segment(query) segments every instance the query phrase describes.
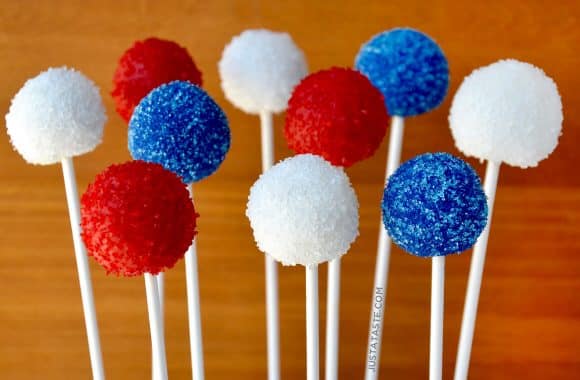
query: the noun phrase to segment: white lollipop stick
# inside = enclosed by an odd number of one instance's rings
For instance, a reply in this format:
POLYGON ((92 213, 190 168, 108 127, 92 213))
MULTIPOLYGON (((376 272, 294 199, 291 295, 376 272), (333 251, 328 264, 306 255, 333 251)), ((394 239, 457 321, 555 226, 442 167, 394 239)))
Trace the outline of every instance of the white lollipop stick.
MULTIPOLYGON (((160 271, 160 273, 154 276, 157 283, 158 291, 158 297, 160 310, 161 332, 164 335, 164 273, 160 271)), ((155 355, 152 359, 152 378, 157 379, 156 375, 157 371, 157 366, 158 366, 155 355)))
POLYGON ((153 363, 155 363, 155 379, 160 380, 167 380, 168 376, 167 371, 166 357, 164 335, 162 331, 162 327, 159 300, 159 296, 156 278, 148 272, 144 274, 147 302, 151 338, 152 344, 152 351, 153 363))
MULTIPOLYGON (((389 268, 391 241, 381 219, 375 268, 375 274, 373 291, 367 352, 365 371, 365 380, 378 380, 385 306, 386 302, 386 288, 389 268)), ((404 119, 399 116, 393 116, 391 126, 388 155, 386 167, 386 174, 385 183, 398 167, 400 163, 404 128, 404 119)))
POLYGON ((326 330, 325 374, 325 380, 336 380, 338 377, 338 364, 339 326, 340 304, 340 284, 341 262, 341 257, 331 260, 328 264, 327 293, 327 307, 326 330))
POLYGON ((444 307, 444 291, 445 269, 445 256, 432 257, 432 274, 431 297, 430 343, 429 376, 429 380, 441 380, 443 370, 442 366, 443 362, 443 329, 444 307))
POLYGON ((72 158, 63 158, 61 162, 64 180, 70 222, 73 241, 83 309, 91 362, 93 379, 96 380, 101 380, 105 379, 97 320, 94 302, 92 285, 87 253, 81 237, 80 219, 80 210, 77 186, 75 172, 72 158))
POLYGON ((164 322, 163 318, 164 312, 164 274, 165 273, 161 272, 153 277, 157 278, 156 279, 158 288, 159 298, 159 305, 160 305, 162 328, 163 326, 163 322, 164 322))
MULTIPOLYGON (((278 273, 278 265, 274 259, 269 255, 265 255, 266 295, 267 342, 268 362, 268 380, 280 380, 280 374, 279 312, 278 273)), ((273 166, 274 160, 273 131, 273 122, 271 113, 265 111, 260 113, 261 129, 262 172, 264 172, 273 166)))
POLYGON ((265 111, 260 113, 261 133, 261 143, 262 165, 262 171, 264 172, 273 166, 274 162, 274 139, 273 122, 273 118, 272 113, 265 111))
POLYGON ((484 185, 484 191, 488 199, 488 220, 486 226, 474 247, 470 269, 465 303, 464 308, 454 377, 455 380, 466 380, 467 378, 475 326, 476 317, 484 267, 487 246, 491 224, 494 203, 500 166, 500 163, 488 161, 484 185))
POLYGON ((307 351, 307 380, 319 380, 319 319, 318 296, 318 265, 306 266, 306 329, 307 351))
MULTIPOLYGON (((197 262, 196 243, 195 237, 192 243, 185 255, 186 284, 187 290, 188 313, 189 321, 190 344, 192 368, 192 375, 194 380, 204 380, 204 365, 201 322, 199 287, 197 262)), ((189 189, 192 200, 193 200, 193 189, 190 184, 189 189)))

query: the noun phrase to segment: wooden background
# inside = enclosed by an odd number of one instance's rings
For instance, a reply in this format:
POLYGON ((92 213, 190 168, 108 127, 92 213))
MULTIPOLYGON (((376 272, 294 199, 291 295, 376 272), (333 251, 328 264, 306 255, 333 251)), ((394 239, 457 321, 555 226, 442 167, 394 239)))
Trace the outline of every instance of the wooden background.
MULTIPOLYGON (((580 378, 580 164, 577 146, 580 141, 580 57, 580 3, 572 1, 361 1, 175 1, 0 1, 0 111, 5 113, 13 96, 25 80, 50 66, 69 65, 86 73, 101 87, 109 115, 104 142, 96 151, 76 160, 80 192, 107 165, 127 160, 126 127, 115 113, 109 93, 116 59, 136 39, 154 36, 176 40, 188 48, 204 73, 204 86, 225 110, 231 122, 233 144, 227 160, 217 174, 196 186, 197 207, 201 214, 198 246, 207 379, 264 379, 266 374, 263 259, 255 247, 244 211, 247 192, 260 170, 258 119, 234 109, 223 97, 216 68, 222 49, 232 36, 247 28, 264 27, 290 32, 306 53, 311 72, 334 65, 350 66, 361 43, 377 32, 397 26, 412 26, 432 35, 440 44, 449 58, 452 80, 446 103, 430 114, 409 119, 402 159, 428 151, 447 151, 457 154, 446 121, 451 98, 462 78, 475 68, 509 56, 541 66, 558 84, 564 102, 564 132, 556 152, 536 169, 502 168, 475 338, 470 379, 576 379, 580 378)), ((60 168, 28 166, 11 148, 5 132, 0 140, 0 379, 90 379, 89 362, 60 168)), ((349 170, 361 202, 361 236, 343 262, 343 283, 341 321, 340 374, 342 379, 362 379, 386 146, 386 140, 377 155, 349 170)), ((393 249, 381 369, 382 379, 420 379, 427 378, 430 263, 393 249)), ((107 277, 101 268, 91 262, 106 370, 109 379, 146 379, 149 375, 149 340, 143 280, 107 277)), ((281 270, 281 330, 283 379, 305 378, 304 271, 296 267, 281 270)), ((190 379, 183 266, 179 265, 167 275, 167 340, 170 375, 172 379, 190 379)), ((448 259, 445 326, 445 379, 452 377, 470 253, 448 259)), ((290 155, 279 132, 276 137, 277 159, 290 155)), ((470 161, 482 175, 484 165, 470 161)), ((283 122, 282 115, 276 119, 277 133, 283 122)), ((321 270, 321 284, 325 284, 325 270, 321 270)))

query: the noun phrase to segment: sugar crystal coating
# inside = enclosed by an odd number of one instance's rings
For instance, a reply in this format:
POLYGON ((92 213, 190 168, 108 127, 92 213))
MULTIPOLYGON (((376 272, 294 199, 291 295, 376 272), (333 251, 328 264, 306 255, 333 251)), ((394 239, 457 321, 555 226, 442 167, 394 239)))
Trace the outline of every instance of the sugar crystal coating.
POLYGON ((91 80, 78 71, 64 67, 51 68, 28 80, 13 98, 6 120, 7 132, 15 149, 30 164, 47 165, 60 162, 63 158, 77 156, 92 151, 101 143, 104 125, 107 119, 102 99, 96 86, 91 80))
POLYGON ((348 178, 343 169, 332 165, 319 156, 305 154, 295 156, 282 161, 261 175, 251 188, 246 213, 252 227, 255 240, 260 250, 285 265, 299 265, 310 266, 332 260, 346 253, 358 234, 359 217, 358 212, 358 200, 348 178))
POLYGON ((286 117, 284 133, 289 147, 297 153, 313 153, 321 156, 333 164, 346 167, 372 156, 380 145, 385 134, 388 118, 382 94, 370 82, 365 76, 352 69, 332 68, 306 76, 294 90, 290 99, 286 117))
POLYGON ((188 82, 175 81, 160 86, 147 95, 136 108, 129 124, 129 149, 133 158, 158 163, 181 177, 184 183, 196 182, 214 173, 224 160, 230 146, 230 131, 226 117, 222 110, 208 94, 199 87, 188 82))
POLYGON ((155 274, 174 266, 177 261, 183 257, 195 234, 197 214, 185 186, 176 175, 164 169, 161 165, 140 161, 134 161, 111 166, 98 175, 81 198, 81 217, 82 237, 88 252, 108 273, 125 276, 134 276, 149 273, 155 274))
POLYGON ((396 28, 379 34, 373 37, 361 47, 355 61, 356 68, 369 78, 372 83, 383 93, 389 114, 404 117, 418 115, 429 111, 441 104, 447 93, 449 81, 449 69, 447 60, 438 44, 428 36, 418 31, 407 28, 396 28))
POLYGON ((127 122, 129 121, 134 109, 140 101, 144 97, 152 90, 162 84, 177 80, 187 81, 200 86, 202 85, 202 75, 189 53, 185 48, 172 41, 155 38, 148 38, 142 41, 136 41, 120 58, 114 74, 112 96, 115 101, 117 113, 127 122))
POLYGON ((554 81, 540 69, 530 64, 510 59, 496 62, 490 65, 477 69, 465 78, 454 97, 449 116, 450 127, 457 148, 465 154, 479 159, 505 163, 509 165, 524 168, 537 166, 540 161, 548 157, 556 148, 562 128, 563 115, 561 99, 554 81))
POLYGON ((471 166, 459 159, 446 153, 426 153, 402 164, 389 179, 383 196, 382 207, 384 225, 394 242, 413 255, 424 257, 442 256, 453 253, 460 253, 474 244, 487 223, 487 200, 479 178, 471 166))
POLYGON ((307 64, 303 53, 295 43, 289 34, 262 29, 247 30, 234 37, 224 49, 221 59, 218 65, 222 88, 226 97, 233 105, 250 114, 258 114, 263 111, 277 113, 286 109, 288 100, 294 87, 307 73, 307 64))

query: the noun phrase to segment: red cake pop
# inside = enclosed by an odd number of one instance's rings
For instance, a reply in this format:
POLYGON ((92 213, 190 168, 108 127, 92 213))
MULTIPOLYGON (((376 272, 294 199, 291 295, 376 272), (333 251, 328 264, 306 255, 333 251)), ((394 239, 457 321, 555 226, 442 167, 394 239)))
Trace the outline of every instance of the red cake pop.
POLYGON ((81 198, 81 216, 82 236, 90 256, 94 257, 109 273, 126 276, 136 276, 146 272, 156 274, 174 266, 177 261, 183 257, 195 234, 197 214, 185 186, 178 176, 157 164, 140 161, 133 161, 118 165, 113 165, 98 175, 81 198))
POLYGON ((307 76, 295 89, 289 101, 284 132, 289 147, 297 153, 313 153, 321 156, 335 165, 348 167, 357 162, 372 156, 379 146, 385 134, 388 118, 382 94, 371 83, 367 78, 355 70, 342 68, 331 68, 307 76))
POLYGON ((115 100, 117 113, 128 123, 134 109, 140 101, 144 97, 152 90, 162 84, 177 80, 188 81, 199 86, 202 86, 202 75, 187 50, 174 42, 155 38, 149 38, 142 41, 138 41, 123 54, 119 60, 113 79, 113 90, 111 94, 115 100))

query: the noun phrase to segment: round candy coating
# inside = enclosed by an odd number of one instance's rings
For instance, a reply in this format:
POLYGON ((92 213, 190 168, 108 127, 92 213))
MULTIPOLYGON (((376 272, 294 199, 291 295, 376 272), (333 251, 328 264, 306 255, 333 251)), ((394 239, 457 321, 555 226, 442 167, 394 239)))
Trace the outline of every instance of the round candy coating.
POLYGON ((288 105, 284 133, 289 147, 297 153, 311 153, 319 155, 335 165, 348 167, 357 162, 372 156, 380 145, 385 134, 388 118, 382 94, 370 82, 365 76, 352 69, 332 68, 309 75, 294 89, 288 105))
POLYGON ((402 164, 389 179, 382 199, 383 222, 393 241, 411 254, 423 257, 441 256, 453 253, 459 253, 469 248, 474 244, 487 223, 487 199, 482 189, 480 180, 473 168, 460 159, 446 153, 428 153, 416 157, 402 164))
POLYGON ((235 106, 247 113, 256 114, 263 112, 270 112, 277 113, 286 109, 288 100, 294 87, 307 73, 307 64, 303 53, 293 40, 289 34, 262 29, 247 30, 234 37, 224 49, 218 67, 221 80, 221 86, 227 99, 235 106))
POLYGON ((306 266, 316 265, 336 258, 346 253, 358 234, 359 217, 358 212, 358 200, 347 176, 342 168, 333 166, 321 157, 309 154, 295 156, 282 161, 261 175, 251 188, 246 213, 252 227, 255 240, 259 249, 284 265, 293 265, 300 264, 306 266))
POLYGON ((449 82, 449 69, 447 60, 438 44, 428 36, 418 31, 407 28, 397 28, 379 34, 373 37, 361 47, 355 61, 355 67, 370 79, 370 81, 383 93, 389 114, 404 117, 418 115, 429 111, 441 104, 447 93, 449 82))
POLYGON ((28 163, 42 165, 58 163, 64 158, 77 156, 92 151, 101 143, 104 125, 107 119, 103 102, 98 89, 91 80, 78 71, 64 67, 51 68, 28 80, 13 98, 6 120, 7 132, 15 149, 28 163))
POLYGON ((450 128, 457 148, 465 154, 479 159, 505 163, 509 165, 524 168, 537 166, 540 161, 548 157, 555 149, 561 134, 563 117, 561 99, 554 81, 540 69, 530 64, 511 59, 498 61, 488 66, 477 69, 464 79, 453 99, 449 117, 450 128))
POLYGON ((157 164, 140 161, 133 161, 118 165, 113 165, 98 175, 81 198, 81 215, 82 237, 89 253, 109 273, 125 276, 136 276, 146 272, 155 274, 174 266, 177 261, 183 257, 195 234, 197 214, 185 186, 176 175, 157 164))
POLYGON ((202 75, 189 53, 185 48, 172 41, 155 38, 148 38, 142 41, 137 41, 120 57, 113 79, 113 89, 111 94, 115 102, 118 114, 128 123, 134 110, 140 101, 144 97, 152 90, 162 84, 177 80, 187 81, 200 86, 202 85, 202 75))
POLYGON ((230 131, 226 117, 222 110, 208 94, 198 86, 182 81, 175 81, 160 86, 148 94, 137 106, 130 121, 128 135, 130 152, 134 159, 158 163, 181 177, 184 183, 196 182, 210 175, 217 170, 225 158, 230 146, 230 131))

